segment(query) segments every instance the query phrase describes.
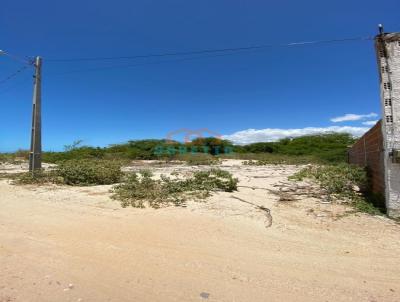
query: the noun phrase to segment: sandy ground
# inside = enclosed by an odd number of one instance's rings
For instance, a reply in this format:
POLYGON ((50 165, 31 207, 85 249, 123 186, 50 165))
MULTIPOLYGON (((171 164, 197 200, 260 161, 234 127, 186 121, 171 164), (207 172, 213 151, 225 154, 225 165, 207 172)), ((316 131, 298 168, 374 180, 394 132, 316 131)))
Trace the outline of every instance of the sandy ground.
MULTIPOLYGON (((252 167, 242 166, 238 160, 223 162, 222 168, 233 172, 240 180, 238 193, 217 193, 204 203, 190 203, 184 208, 147 209, 121 208, 118 202, 109 199, 109 186, 83 187, 49 186, 15 186, 4 180, 0 180, 0 301, 268 301, 400 301, 400 226, 389 219, 361 214, 342 215, 348 208, 341 205, 323 203, 317 199, 302 197, 290 202, 279 201, 279 197, 265 189, 273 189, 299 168, 292 166, 274 166, 252 167), (266 213, 232 196, 269 208, 273 219, 272 224, 266 213)), ((168 167, 152 165, 152 169, 158 173, 191 170, 195 168, 175 165, 168 167)), ((13 167, 3 165, 3 170, 12 171, 13 167)), ((22 165, 14 170, 23 170, 27 167, 22 165)), ((151 164, 143 161, 142 166, 151 164)))

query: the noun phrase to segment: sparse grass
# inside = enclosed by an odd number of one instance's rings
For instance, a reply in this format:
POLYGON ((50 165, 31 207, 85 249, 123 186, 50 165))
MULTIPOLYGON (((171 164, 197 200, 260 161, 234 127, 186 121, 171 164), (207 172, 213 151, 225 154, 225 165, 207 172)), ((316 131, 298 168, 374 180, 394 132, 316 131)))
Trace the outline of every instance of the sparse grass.
POLYGON ((43 171, 36 171, 33 175, 31 172, 17 173, 13 174, 9 174, 8 178, 12 179, 14 184, 18 184, 22 185, 33 184, 40 185, 52 183, 58 184, 62 184, 63 183, 63 179, 57 175, 56 171, 45 171, 41 170, 43 171))
POLYGON ((19 178, 22 174, 25 174, 23 173, 0 173, 0 179, 4 179, 15 180, 19 178))
POLYGON ((17 150, 14 154, 11 155, 13 155, 15 159, 26 160, 30 159, 29 158, 30 151, 28 150, 21 149, 17 150))
POLYGON ((9 153, 4 153, 0 154, 0 163, 17 164, 21 164, 25 158, 17 157, 16 158, 15 154, 9 153))
POLYGON ((211 169, 206 171, 195 172, 193 176, 185 179, 173 178, 162 175, 160 179, 154 179, 152 173, 147 170, 143 170, 138 173, 132 173, 127 175, 123 183, 115 185, 112 190, 113 193, 112 198, 120 201, 123 207, 131 206, 139 208, 143 208, 147 205, 153 208, 158 208, 173 205, 177 206, 182 205, 189 199, 200 200, 210 196, 212 192, 219 191, 224 191, 229 192, 237 190, 237 184, 238 180, 232 176, 229 172, 218 169, 211 169))
POLYGON ((384 213, 383 209, 378 208, 374 206, 371 202, 368 201, 364 198, 360 197, 358 198, 357 198, 353 204, 354 207, 357 211, 366 213, 372 215, 383 215, 384 213))
MULTIPOLYGON (((259 166, 265 165, 280 164, 296 165, 312 163, 317 163, 318 161, 317 159, 311 156, 292 156, 288 155, 270 154, 253 154, 251 155, 247 154, 250 159, 242 162, 244 165, 259 166), (252 159, 250 158, 255 157, 252 159)), ((246 154, 243 154, 245 158, 246 154)))
POLYGON ((345 164, 339 164, 337 165, 315 166, 309 166, 292 175, 289 179, 296 180, 300 180, 309 179, 314 181, 319 184, 319 185, 325 194, 349 201, 351 205, 353 205, 356 210, 375 215, 383 213, 379 209, 369 202, 362 192, 366 191, 368 184, 366 172, 364 169, 356 166, 345 164))
POLYGON ((9 156, 6 155, 8 154, 0 154, 0 163, 4 163, 9 161, 9 156))
POLYGON ((186 153, 188 154, 184 154, 176 155, 174 159, 182 161, 184 161, 189 165, 193 166, 198 165, 215 165, 221 162, 219 158, 209 154, 201 153, 194 153, 196 154, 186 153))

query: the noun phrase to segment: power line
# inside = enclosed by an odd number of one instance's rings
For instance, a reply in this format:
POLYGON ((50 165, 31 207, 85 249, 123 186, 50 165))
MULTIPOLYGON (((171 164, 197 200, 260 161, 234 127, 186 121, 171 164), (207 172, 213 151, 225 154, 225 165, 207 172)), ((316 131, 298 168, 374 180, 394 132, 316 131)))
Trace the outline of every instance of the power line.
POLYGON ((0 55, 3 55, 8 57, 16 61, 24 63, 28 65, 32 65, 32 61, 31 59, 21 58, 20 56, 12 54, 8 52, 1 50, 0 51, 0 55))
MULTIPOLYGON (((211 49, 207 49, 184 52, 171 52, 156 54, 135 55, 129 56, 103 57, 70 58, 56 59, 46 59, 47 62, 72 62, 95 61, 107 61, 129 59, 135 59, 161 57, 197 55, 202 55, 193 57, 180 58, 172 60, 166 60, 154 62, 147 62, 134 64, 112 65, 113 66, 98 67, 74 70, 50 74, 51 75, 59 75, 75 73, 96 71, 123 68, 128 68, 147 65, 154 65, 172 62, 186 61, 223 56, 232 55, 242 52, 253 51, 261 51, 267 48, 280 47, 290 47, 334 43, 339 43, 355 41, 366 41, 373 40, 373 36, 366 36, 364 37, 356 37, 336 39, 307 41, 285 43, 267 44, 252 46, 231 48, 211 49), (204 54, 214 54, 216 55, 203 55, 204 54)), ((27 64, 31 65, 33 64, 31 60, 27 60, 0 50, 0 55, 3 54, 15 60, 21 61, 27 64)), ((21 71, 17 71, 17 72, 0 82, 0 84, 15 76, 21 71)))
POLYGON ((32 80, 31 76, 28 77, 27 75, 24 77, 20 79, 22 80, 15 82, 13 82, 13 84, 9 86, 5 89, 0 91, 0 95, 5 95, 11 92, 20 87, 24 84, 26 84, 28 80, 32 80))
POLYGON ((86 72, 88 72, 106 70, 124 68, 129 68, 142 66, 149 65, 156 65, 165 63, 178 62, 195 60, 226 56, 237 54, 237 52, 235 53, 229 53, 213 55, 208 55, 198 56, 186 58, 179 58, 170 60, 166 60, 153 62, 146 62, 133 64, 111 65, 112 66, 97 67, 82 69, 66 71, 65 72, 53 73, 52 73, 48 75, 54 76, 68 74, 86 72))
POLYGON ((11 74, 7 77, 2 80, 0 80, 0 85, 3 84, 8 81, 19 75, 19 74, 25 70, 30 66, 28 65, 23 65, 23 66, 13 73, 11 74))
MULTIPOLYGON (((171 60, 167 60, 152 62, 147 62, 132 64, 110 65, 112 66, 96 67, 83 69, 73 70, 62 72, 49 74, 52 75, 60 75, 78 73, 84 72, 88 72, 124 68, 129 68, 142 66, 147 65, 156 65, 165 63, 187 61, 203 59, 217 57, 233 55, 243 52, 251 51, 252 52, 261 51, 268 46, 265 45, 263 46, 244 47, 232 49, 226 49, 210 50, 191 52, 180 52, 179 54, 189 55, 194 53, 201 54, 206 54, 212 52, 223 52, 223 53, 211 55, 204 55, 191 57, 179 58, 171 60)), ((374 38, 371 37, 366 37, 362 38, 353 38, 330 40, 311 41, 305 42, 297 42, 282 44, 270 44, 269 47, 278 46, 294 46, 335 42, 362 41, 370 40, 374 38)), ((130 58, 143 58, 167 56, 178 55, 178 53, 161 54, 143 56, 133 56, 129 57, 130 58)), ((128 57, 113 57, 116 58, 128 58, 128 57)), ((97 60, 101 58, 93 58, 93 60, 97 60)), ((112 59, 110 56, 107 60, 112 59)))
POLYGON ((211 49, 206 49, 194 51, 182 52, 171 52, 156 54, 152 54, 136 55, 126 56, 104 57, 95 57, 73 58, 66 58, 46 59, 46 61, 51 62, 68 62, 91 61, 107 61, 114 60, 135 59, 157 57, 178 56, 182 56, 200 54, 212 53, 231 52, 252 50, 268 48, 275 47, 288 47, 310 45, 330 43, 337 43, 344 42, 359 41, 372 40, 374 37, 369 36, 365 37, 357 37, 337 39, 295 42, 287 43, 267 44, 252 46, 231 48, 211 49))

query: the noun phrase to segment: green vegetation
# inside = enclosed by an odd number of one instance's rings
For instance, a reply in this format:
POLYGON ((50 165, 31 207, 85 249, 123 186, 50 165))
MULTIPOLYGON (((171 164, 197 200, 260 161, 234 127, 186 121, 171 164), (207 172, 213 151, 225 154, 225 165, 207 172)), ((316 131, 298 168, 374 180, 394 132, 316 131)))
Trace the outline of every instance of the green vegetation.
POLYGON ((119 182, 123 174, 121 170, 121 162, 105 160, 95 160, 80 159, 76 160, 71 160, 60 162, 58 166, 53 170, 47 171, 38 171, 33 175, 30 173, 20 173, 16 175, 13 175, 15 184, 38 184, 51 183, 86 186, 89 185, 100 185, 113 184, 119 182))
POLYGON ((213 155, 228 154, 232 152, 233 152, 234 147, 232 143, 230 141, 217 138, 213 137, 208 137, 206 138, 200 138, 194 139, 191 143, 187 143, 188 148, 195 151, 203 151, 203 153, 207 153, 213 155))
POLYGON ((13 183, 16 184, 26 185, 31 184, 35 184, 39 185, 52 183, 59 184, 63 184, 63 179, 59 177, 58 176, 56 172, 57 171, 37 171, 33 174, 29 172, 4 175, 4 177, 13 179, 13 183))
POLYGON ((232 176, 229 172, 218 169, 212 169, 207 171, 194 172, 194 176, 186 179, 172 178, 162 175, 160 179, 154 179, 152 173, 147 170, 143 170, 138 173, 131 173, 127 175, 122 183, 114 186, 112 198, 119 200, 123 207, 131 206, 142 208, 147 204, 151 207, 158 208, 171 205, 180 206, 184 205, 186 200, 191 199, 200 200, 210 196, 211 192, 218 191, 222 191, 231 192, 237 189, 237 184, 238 180, 232 176))
POLYGON ((294 156, 275 154, 262 154, 262 156, 256 156, 256 158, 261 158, 257 160, 255 160, 251 159, 243 162, 244 165, 254 166, 258 166, 276 164, 305 164, 318 162, 319 161, 315 158, 311 156, 294 156))
POLYGON ((122 166, 121 162, 104 160, 68 160, 60 163, 56 169, 57 176, 62 178, 64 183, 70 185, 102 185, 113 184, 119 182, 122 176, 121 166, 122 166))
POLYGON ((353 199, 357 194, 354 187, 363 188, 367 185, 367 180, 365 171, 359 167, 346 164, 338 164, 340 165, 318 166, 309 166, 296 173, 290 178, 296 180, 302 180, 306 178, 315 180, 328 194, 335 194, 339 197, 353 199))
MULTIPOLYGON (((34 177, 29 173, 16 174, 12 176, 15 182, 23 184, 32 183, 58 183, 72 185, 98 185, 119 183, 123 178, 123 183, 114 187, 114 198, 121 200, 122 204, 141 207, 148 202, 153 208, 169 204, 181 204, 189 198, 202 199, 214 190, 235 191, 237 182, 229 173, 216 169, 205 172, 196 172, 192 178, 182 180, 163 176, 158 180, 153 179, 151 173, 130 174, 125 177, 120 168, 123 164, 135 159, 153 159, 169 161, 176 160, 184 161, 189 165, 211 165, 218 164, 222 158, 244 159, 244 165, 291 164, 301 164, 314 163, 320 166, 310 166, 293 175, 292 179, 314 179, 326 194, 351 201, 356 209, 373 214, 378 213, 377 207, 383 208, 382 197, 369 193, 366 172, 362 169, 345 164, 347 149, 355 140, 348 134, 328 133, 281 140, 274 142, 258 143, 241 146, 236 146, 226 140, 215 138, 198 138, 189 143, 163 140, 146 140, 130 141, 124 144, 118 144, 103 148, 86 146, 82 146, 82 141, 76 141, 64 147, 64 152, 43 152, 43 162, 57 163, 57 167, 50 171, 38 171, 34 177)), ((29 158, 29 151, 19 149, 16 153, 0 153, 0 162, 18 163, 29 158)))
MULTIPOLYGON (((193 142, 184 144, 177 142, 162 140, 144 140, 130 141, 124 144, 117 144, 104 148, 85 146, 80 146, 80 141, 76 142, 69 146, 65 146, 65 152, 43 152, 43 161, 50 163, 56 163, 60 161, 74 159, 122 159, 129 160, 140 159, 144 160, 159 159, 171 159, 181 155, 186 155, 188 159, 190 154, 215 154, 219 148, 213 147, 209 144, 219 142, 224 143, 226 142, 224 141, 212 138, 212 140, 207 140, 203 148, 199 140, 194 140, 193 142)), ((226 149, 222 148, 221 154, 226 149)))
POLYGON ((4 153, 1 153, 0 156, 0 163, 4 163, 9 162, 14 158, 13 155, 8 154, 4 153))
POLYGON ((193 154, 187 153, 189 154, 179 154, 172 158, 175 160, 183 161, 185 162, 189 165, 193 166, 198 165, 215 165, 219 163, 220 163, 220 159, 217 157, 210 154, 206 154, 202 153, 193 154))
POLYGON ((355 142, 355 140, 350 134, 332 133, 327 134, 311 135, 288 139, 290 138, 282 139, 276 142, 256 143, 243 146, 235 146, 234 151, 238 153, 250 153, 255 154, 266 153, 293 156, 309 156, 314 162, 337 163, 346 161, 347 155, 347 148, 355 142))
POLYGON ((29 151, 24 150, 20 149, 13 153, 0 153, 0 163, 5 163, 18 164, 25 160, 28 160, 29 158, 29 151))
MULTIPOLYGON (((234 145, 228 141, 213 137, 196 139, 188 143, 180 143, 175 141, 159 140, 138 140, 125 143, 112 145, 104 148, 87 146, 82 145, 82 141, 76 141, 70 145, 65 146, 63 152, 43 152, 43 161, 49 163, 57 163, 68 160, 91 159, 114 160, 137 160, 142 159, 171 160, 175 159, 182 160, 194 165, 199 164, 212 163, 212 158, 234 158, 248 160, 262 160, 259 164, 276 163, 284 163, 297 164, 313 162, 314 163, 337 163, 346 161, 347 151, 348 146, 354 143, 354 139, 348 134, 328 133, 330 134, 313 135, 281 140, 274 142, 256 143, 243 146, 234 145)), ((28 159, 29 152, 22 150, 14 154, 2 154, 0 160, 28 159)))
POLYGON ((372 204, 368 200, 362 193, 368 191, 368 184, 366 171, 359 167, 342 163, 337 165, 315 166, 309 166, 301 170, 289 178, 293 180, 300 180, 309 179, 315 181, 328 196, 332 196, 349 201, 357 210, 376 215, 382 212, 372 204))

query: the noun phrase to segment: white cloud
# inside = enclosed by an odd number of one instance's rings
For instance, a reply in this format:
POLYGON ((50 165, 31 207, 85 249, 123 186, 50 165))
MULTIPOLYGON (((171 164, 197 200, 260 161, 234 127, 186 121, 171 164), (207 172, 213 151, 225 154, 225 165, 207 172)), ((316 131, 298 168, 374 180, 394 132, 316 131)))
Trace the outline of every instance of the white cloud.
POLYGON ((371 113, 367 114, 346 114, 343 116, 335 117, 330 119, 331 121, 336 123, 337 122, 352 121, 356 121, 371 118, 373 118, 379 116, 375 113, 371 113))
POLYGON ((361 123, 364 125, 369 126, 373 126, 379 121, 377 120, 370 120, 372 121, 367 121, 361 123))
POLYGON ((337 132, 340 133, 349 133, 356 137, 362 136, 365 132, 369 130, 369 127, 336 126, 331 126, 327 127, 310 127, 294 129, 282 129, 276 128, 258 129, 250 129, 239 131, 229 135, 224 135, 223 138, 231 141, 237 144, 247 144, 251 143, 260 142, 276 141, 283 138, 317 134, 337 132))

